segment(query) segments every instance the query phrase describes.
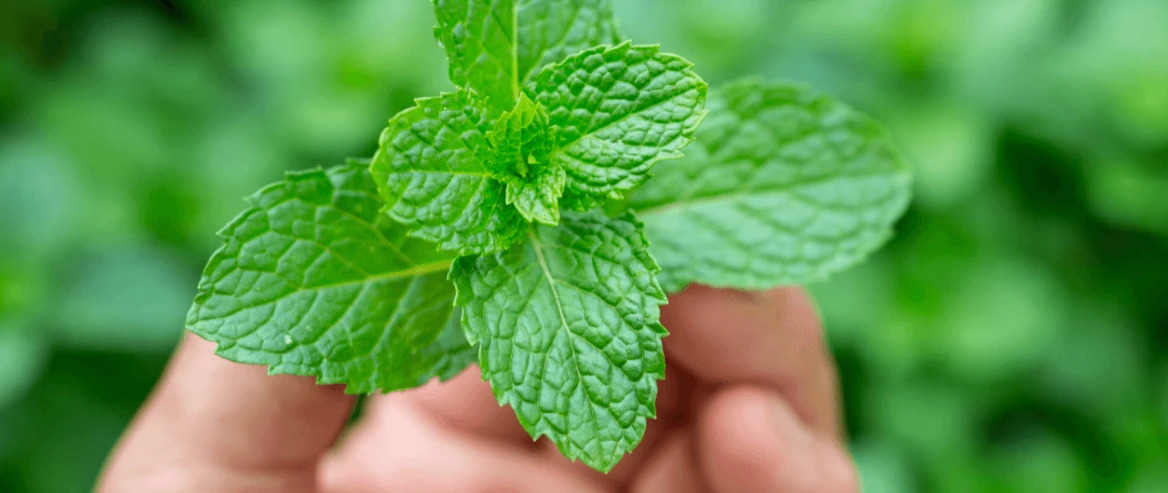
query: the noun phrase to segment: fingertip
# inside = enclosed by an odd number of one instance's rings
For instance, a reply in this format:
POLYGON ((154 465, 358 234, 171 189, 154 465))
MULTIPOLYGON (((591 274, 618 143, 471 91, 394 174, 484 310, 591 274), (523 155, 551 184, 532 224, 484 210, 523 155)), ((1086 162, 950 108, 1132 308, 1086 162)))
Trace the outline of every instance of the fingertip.
POLYGON ((784 399, 770 389, 750 386, 737 386, 722 390, 714 395, 703 409, 695 432, 698 464, 704 480, 716 492, 762 491, 852 493, 858 490, 858 481, 853 463, 848 456, 835 442, 816 433, 800 420, 784 399))
POLYGON ((662 322, 672 334, 664 343, 681 357, 682 363, 699 375, 719 379, 735 379, 743 373, 775 373, 784 362, 778 358, 794 350, 820 359, 826 351, 823 327, 812 299, 803 289, 791 287, 757 292, 713 288, 695 285, 671 297, 671 303, 662 309, 662 322))
POLYGON ((839 435, 838 402, 834 364, 826 343, 823 326, 810 296, 801 288, 781 288, 768 291, 752 292, 693 286, 672 298, 672 303, 663 309, 662 320, 672 335, 663 342, 671 363, 679 364, 695 377, 705 382, 717 385, 756 383, 766 385, 782 394, 800 418, 818 432, 833 436, 839 435))
POLYGON ((788 490, 801 491, 810 484, 810 478, 806 478, 807 469, 801 452, 810 446, 811 438, 789 409, 773 391, 751 386, 739 386, 724 390, 712 396, 698 419, 697 427, 698 461, 705 478, 715 491, 773 491, 782 486, 788 490))
POLYGON ((703 486, 697 471, 697 466, 694 462, 692 440, 688 434, 679 433, 668 438, 654 450, 652 457, 642 466, 639 472, 632 480, 627 490, 634 493, 696 493, 702 491, 703 486))

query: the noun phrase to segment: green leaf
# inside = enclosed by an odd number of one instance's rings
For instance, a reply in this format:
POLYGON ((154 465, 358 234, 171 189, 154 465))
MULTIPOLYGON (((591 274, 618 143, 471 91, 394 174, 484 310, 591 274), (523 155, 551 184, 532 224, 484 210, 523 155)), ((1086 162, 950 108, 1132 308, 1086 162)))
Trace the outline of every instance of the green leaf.
POLYGON ((462 87, 458 92, 416 101, 418 105, 395 116, 383 134, 372 172, 390 216, 406 225, 414 236, 438 243, 440 248, 469 256, 506 250, 517 238, 527 221, 554 225, 559 221, 561 196, 570 209, 585 210, 642 183, 654 161, 680 156, 680 149, 689 142, 702 117, 706 87, 689 62, 651 46, 603 46, 583 51, 543 70, 535 81, 528 81, 540 66, 582 46, 614 38, 609 3, 596 1, 435 1, 439 24, 435 31, 451 59, 451 79, 462 87))
POLYGON ((525 224, 516 210, 505 205, 506 185, 494 179, 479 154, 488 144, 485 133, 490 128, 480 104, 469 92, 461 91, 434 98, 418 99, 417 105, 394 116, 381 136, 379 149, 373 158, 372 173, 389 215, 405 225, 413 236, 437 243, 441 249, 468 254, 497 251, 509 247, 523 231, 525 224))
POLYGON ((502 115, 495 123, 494 129, 487 134, 490 146, 483 155, 486 166, 497 178, 506 182, 506 202, 513 205, 528 222, 537 221, 552 225, 558 224, 560 214, 557 200, 563 194, 566 178, 564 169, 549 159, 553 142, 546 112, 523 93, 514 109, 502 115))
POLYGON ((657 270, 640 225, 630 213, 614 220, 595 210, 589 213, 566 212, 559 227, 533 225, 526 240, 507 251, 480 257, 464 257, 457 260, 449 273, 458 288, 458 303, 463 309, 463 326, 471 343, 481 343, 479 363, 500 402, 513 407, 521 423, 533 437, 548 436, 568 459, 579 459, 597 470, 608 471, 641 441, 648 418, 655 417, 656 380, 665 377, 661 339, 666 333, 659 321, 659 306, 667 301, 654 276, 657 270))
POLYGON ((690 142, 705 114, 706 84, 693 70, 690 62, 675 55, 660 52, 656 46, 635 46, 626 43, 616 46, 599 46, 576 54, 543 70, 528 88, 535 100, 548 110, 551 126, 558 127, 556 151, 551 158, 567 170, 568 184, 561 203, 578 210, 589 208, 609 198, 618 198, 647 179, 649 170, 658 160, 680 157, 682 148, 690 142))
POLYGON ((271 373, 317 376, 320 384, 345 383, 347 392, 358 393, 414 387, 434 377, 449 378, 470 363, 474 353, 461 334, 453 304, 454 290, 444 277, 453 255, 437 252, 433 244, 405 237, 403 228, 378 211, 381 205, 365 163, 354 162, 328 169, 289 173, 284 181, 266 187, 249 199, 252 206, 220 232, 226 243, 211 258, 188 316, 188 330, 218 344, 217 353, 236 362, 268 365, 271 373))
POLYGON ((513 205, 528 221, 536 221, 550 225, 558 224, 560 213, 557 200, 562 196, 566 180, 564 168, 550 164, 532 162, 537 165, 531 177, 534 181, 507 185, 506 202, 513 205))
POLYGON ((893 224, 906 208, 910 193, 909 170, 884 130, 873 120, 832 99, 799 86, 748 80, 731 84, 711 97, 710 114, 685 158, 658 168, 655 177, 631 195, 629 204, 645 222, 654 255, 663 268, 661 281, 668 291, 676 291, 693 282, 716 286, 756 289, 812 282, 859 261, 887 241, 893 224))
POLYGON ((523 87, 542 66, 559 60, 572 53, 597 45, 617 42, 617 35, 610 0, 434 0, 438 24, 434 34, 446 51, 450 66, 450 79, 457 85, 469 88, 482 95, 495 112, 503 112, 513 107, 523 87))

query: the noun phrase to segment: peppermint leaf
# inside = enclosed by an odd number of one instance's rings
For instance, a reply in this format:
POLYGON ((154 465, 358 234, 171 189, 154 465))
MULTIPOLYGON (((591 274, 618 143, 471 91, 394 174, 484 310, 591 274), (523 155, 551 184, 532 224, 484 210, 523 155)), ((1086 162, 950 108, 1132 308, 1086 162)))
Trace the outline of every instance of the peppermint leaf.
POLYGON ((494 130, 488 133, 490 147, 485 154, 486 167, 498 178, 506 182, 506 203, 513 204, 529 223, 533 220, 552 225, 558 224, 560 214, 557 201, 563 192, 566 179, 564 168, 549 160, 552 143, 551 132, 546 111, 522 93, 515 108, 496 121, 494 130))
POLYGON ((443 249, 469 255, 499 252, 513 244, 525 222, 558 223, 562 200, 571 209, 586 210, 642 182, 654 161, 679 156, 702 117, 706 85, 691 71, 691 64, 676 56, 658 53, 657 47, 603 46, 577 54, 540 72, 539 81, 527 82, 538 66, 583 44, 610 40, 614 34, 609 3, 593 0, 558 2, 535 0, 435 1, 439 24, 435 31, 450 57, 452 80, 462 88, 456 93, 417 101, 418 105, 395 116, 384 133, 372 169, 390 216, 407 225, 412 235, 435 242, 443 249))
POLYGON ((523 231, 525 224, 516 210, 505 203, 506 189, 504 182, 495 180, 479 154, 488 144, 485 133, 490 127, 480 103, 467 91, 416 100, 415 106, 396 115, 381 136, 379 149, 373 159, 372 173, 389 215, 405 225, 413 236, 437 243, 441 249, 468 254, 496 251, 508 248, 523 231))
POLYGON ((434 0, 438 24, 434 34, 446 51, 450 64, 450 78, 456 85, 472 89, 483 96, 496 113, 511 109, 517 101, 522 88, 542 66, 589 47, 616 42, 618 37, 609 0, 434 0))
POLYGON ((447 378, 461 371, 473 359, 473 351, 460 332, 452 287, 444 276, 453 256, 436 251, 434 245, 406 237, 399 225, 378 212, 381 206, 366 163, 353 162, 328 169, 289 173, 284 181, 266 187, 249 199, 252 206, 221 231, 225 244, 209 261, 187 320, 188 330, 218 344, 217 354, 237 362, 268 365, 271 373, 316 376, 319 384, 344 383, 349 393, 396 390, 420 385, 434 377, 447 378))
POLYGON ((533 182, 521 182, 515 185, 508 184, 506 196, 507 203, 513 204, 520 213, 529 221, 536 221, 550 225, 558 224, 560 213, 558 205, 558 198, 562 195, 566 181, 566 174, 562 167, 549 164, 545 164, 535 169, 532 176, 533 182))
POLYGON ((595 210, 589 213, 565 212, 559 227, 533 225, 526 240, 509 250, 492 255, 458 258, 450 272, 458 291, 457 302, 463 309, 463 326, 470 341, 480 344, 479 363, 500 402, 513 407, 522 425, 535 437, 547 435, 569 459, 579 459, 597 470, 608 471, 641 441, 648 418, 655 417, 656 380, 665 377, 661 339, 666 333, 659 321, 659 307, 666 299, 654 277, 658 269, 651 256, 639 223, 629 214, 614 220, 595 210))
POLYGON ((635 46, 625 43, 615 46, 600 46, 581 52, 543 70, 528 88, 537 102, 548 110, 551 125, 559 128, 552 160, 566 169, 568 180, 562 203, 576 210, 586 209, 611 198, 618 198, 647 179, 649 170, 658 160, 680 157, 682 148, 690 142, 705 114, 706 84, 693 70, 690 62, 676 55, 660 53, 657 46, 635 46))
POLYGON ((653 254, 664 269, 660 280, 669 292, 679 290, 692 281, 715 286, 757 289, 812 282, 857 262, 883 244, 891 234, 891 226, 906 208, 910 192, 908 168, 883 129, 873 120, 832 99, 799 86, 750 80, 733 83, 710 97, 710 115, 698 133, 697 144, 688 148, 685 158, 658 168, 655 177, 633 193, 628 204, 644 219, 653 254))

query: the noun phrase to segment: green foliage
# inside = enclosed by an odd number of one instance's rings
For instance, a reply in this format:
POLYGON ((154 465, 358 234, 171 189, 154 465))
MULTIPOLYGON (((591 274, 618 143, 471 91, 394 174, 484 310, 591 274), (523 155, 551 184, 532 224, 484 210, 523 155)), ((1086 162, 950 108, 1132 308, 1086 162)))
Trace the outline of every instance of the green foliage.
MULTIPOLYGON (((1165 218, 1168 72, 1168 3, 1143 0, 1076 1, 1066 0, 899 0, 784 2, 761 0, 639 0, 612 2, 627 37, 685 55, 716 90, 743 74, 804 81, 873 115, 886 125, 913 165, 913 202, 891 241, 856 268, 813 286, 842 378, 848 433, 866 491, 1168 491, 1163 460, 1168 434, 1168 367, 1163 351, 1165 218)), ((173 11, 158 3, 15 0, 0 23, 0 307, 0 385, 9 390, 0 406, 0 491, 43 493, 89 490, 102 461, 162 370, 206 256, 221 242, 210 233, 239 213, 239 199, 290 169, 374 152, 373 135, 417 96, 454 90, 432 36, 434 10, 427 2, 386 0, 179 2, 173 11)), ((556 25, 575 11, 533 2, 521 14, 556 25)), ((620 43, 614 35, 547 57, 550 63, 597 44, 620 43)), ((654 167, 657 178, 679 160, 654 167)), ((683 152, 700 153, 701 137, 683 152)))
MULTIPOLYGON (((673 55, 660 53, 656 47, 624 45, 591 48, 545 68, 525 87, 514 86, 513 104, 500 113, 498 92, 482 84, 506 84, 507 79, 486 78, 455 93, 418 100, 416 106, 396 115, 382 135, 380 148, 373 161, 373 174, 387 204, 388 213, 421 238, 436 242, 443 249, 465 254, 488 253, 508 248, 529 221, 555 225, 558 220, 560 198, 573 210, 586 210, 645 181, 650 167, 659 160, 678 157, 704 116, 706 86, 687 61, 673 55)), ((476 63, 456 71, 455 82, 486 70, 476 63)), ((439 26, 438 33, 462 28, 439 26)), ((521 43, 507 46, 513 56, 521 43)), ((441 19, 443 3, 437 4, 441 19)))
POLYGON ((662 267, 661 281, 668 291, 677 291, 692 282, 716 286, 759 288, 810 283, 856 262, 883 244, 891 234, 891 227, 909 202, 909 171, 882 128, 869 118, 825 96, 797 86, 748 80, 729 84, 710 98, 710 114, 685 158, 663 168, 630 198, 627 205, 644 218, 655 256, 662 267))
POLYGON ((533 436, 548 435, 566 457, 580 460, 606 473, 641 441, 647 418, 655 417, 656 381, 665 377, 661 338, 667 334, 659 322, 659 306, 667 301, 654 276, 659 270, 649 251, 641 226, 630 213, 615 219, 595 211, 588 213, 566 213, 560 227, 538 226, 529 231, 527 239, 507 251, 480 257, 463 257, 454 264, 450 274, 458 290, 457 304, 464 309, 463 322, 470 343, 480 345, 480 366, 500 402, 513 406, 520 422, 533 436))
MULTIPOLYGON (((664 378, 657 305, 665 302, 654 276, 658 270, 639 227, 630 217, 605 225, 604 217, 560 210, 585 211, 641 185, 657 161, 679 157, 705 115, 706 85, 688 61, 652 46, 616 45, 610 4, 604 1, 437 1, 435 37, 445 47, 456 92, 423 99, 391 119, 372 162, 372 176, 385 202, 385 210, 409 235, 436 243, 437 248, 462 255, 450 274, 463 293, 458 299, 467 307, 463 328, 472 344, 480 344, 480 364, 501 402, 512 405, 532 436, 548 435, 566 456, 607 472, 642 439, 647 419, 655 414, 656 379, 664 378), (596 301, 582 302, 580 292, 608 301, 631 293, 604 290, 625 281, 587 277, 581 266, 602 263, 614 269, 630 268, 626 277, 653 305, 637 298, 608 317, 584 317, 596 301), (500 283, 500 275, 537 264, 548 281, 541 291, 526 292, 527 286, 500 283), (540 237, 550 246, 567 247, 568 235, 586 248, 577 263, 548 262, 540 237), (517 328, 488 315, 526 298, 517 328), (526 368, 528 359, 560 364, 549 368, 526 368), (567 398, 539 396, 544 383, 567 398), (512 340, 518 331, 531 332, 536 342, 512 340), (523 348, 521 357, 502 356, 499 349, 523 348), (623 375, 611 361, 634 361, 623 375), (552 410, 540 407, 549 397, 559 403, 552 410), (616 356, 596 352, 602 347, 615 347, 616 356), (578 347, 581 340, 595 343, 591 348, 578 347), (612 342, 633 340, 626 349, 612 342), (634 249, 622 254, 614 244, 634 249), (517 383, 511 375, 529 373, 517 383), (559 311, 559 321, 547 315, 559 311)), ((270 371, 327 376, 323 381, 348 383, 360 391, 370 385, 352 385, 364 373, 323 369, 320 356, 285 364, 287 346, 299 341, 267 342, 290 330, 269 321, 295 309, 276 306, 259 328, 243 327, 247 345, 282 355, 276 358, 241 357, 221 343, 220 354, 237 361, 269 364, 270 371)), ((394 372, 394 358, 374 357, 365 362, 394 372)), ((224 324, 192 311, 193 331, 205 323, 224 324)), ((232 278, 222 290, 234 293, 251 287, 232 278)), ((331 355, 334 346, 328 338, 315 349, 331 355)), ((314 265, 303 264, 290 268, 300 278, 314 265)), ((444 324, 421 328, 423 334, 435 334, 444 324)), ((403 378, 417 380, 417 372, 403 378)))
POLYGON ((474 355, 458 332, 452 290, 444 275, 453 257, 436 250, 432 244, 407 238, 391 219, 379 213, 381 204, 365 163, 353 162, 330 169, 290 173, 284 181, 262 189, 248 201, 253 205, 221 231, 226 244, 212 256, 188 317, 188 329, 218 344, 219 355, 239 362, 268 365, 271 372, 316 376, 319 384, 344 383, 348 392, 365 393, 415 387, 437 376, 446 378, 464 369, 474 355))
POLYGON ((506 202, 514 206, 528 222, 536 221, 551 225, 558 224, 560 216, 558 201, 563 192, 567 177, 564 168, 550 160, 554 140, 549 135, 555 128, 549 126, 547 113, 542 106, 522 94, 514 109, 502 115, 488 134, 489 146, 494 152, 487 160, 487 166, 497 178, 506 183, 506 202))
POLYGON ((522 88, 548 63, 557 62, 578 51, 618 41, 610 0, 573 0, 566 2, 558 0, 434 0, 438 25, 435 29, 435 36, 447 52, 451 82, 481 94, 495 113, 510 110, 519 100, 522 88))
POLYGON ((40 339, 32 335, 22 334, 5 324, 0 326, 0 407, 4 406, 20 397, 33 382, 27 376, 35 373, 36 369, 43 363, 44 353, 43 343, 40 339))
POLYGON ((680 149, 688 144, 705 114, 706 83, 693 72, 691 63, 675 55, 660 53, 656 46, 634 46, 627 42, 616 46, 602 46, 583 51, 543 70, 529 88, 537 102, 548 109, 551 124, 558 129, 553 161, 567 169, 568 185, 564 199, 573 210, 584 210, 611 198, 621 198, 623 193, 637 186, 649 177, 649 169, 659 160, 681 157, 680 149))
MULTIPOLYGON (((681 157, 705 116, 706 84, 684 58, 628 42, 588 47, 560 60, 546 58, 577 44, 609 36, 612 23, 606 2, 439 1, 435 2, 438 40, 446 47, 456 91, 420 100, 391 119, 366 174, 359 165, 292 175, 255 195, 253 206, 223 231, 228 244, 210 260, 188 320, 188 329, 218 344, 218 354, 234 361, 267 365, 270 372, 316 376, 320 383, 344 383, 352 393, 408 388, 464 369, 469 345, 478 345, 479 365, 501 403, 510 405, 533 438, 547 435, 567 457, 606 472, 641 441, 648 418, 655 416, 656 381, 665 377, 658 306, 666 302, 643 229, 631 210, 614 219, 591 209, 641 186, 657 162, 681 157), (588 14, 565 23, 523 15, 537 6, 560 5, 588 14), (450 291, 436 276, 456 257, 449 273, 464 309, 459 338, 450 291), (370 177, 385 203, 381 206, 369 185, 370 177)), ((776 86, 747 83, 730 86, 700 157, 667 169, 646 194, 675 198, 675 202, 632 202, 652 218, 673 291, 693 281, 755 290, 818 277, 851 264, 882 242, 907 201, 907 173, 875 124, 824 97, 776 86), (770 227, 753 229, 752 219, 770 227)))
POLYGON ((388 214, 408 227, 412 235, 437 243, 442 249, 469 254, 499 250, 511 244, 524 228, 517 209, 505 206, 506 184, 489 172, 479 150, 487 144, 485 133, 490 128, 486 114, 468 90, 433 98, 419 99, 414 107, 395 115, 382 135, 379 152, 373 158, 372 175, 385 202, 388 214))

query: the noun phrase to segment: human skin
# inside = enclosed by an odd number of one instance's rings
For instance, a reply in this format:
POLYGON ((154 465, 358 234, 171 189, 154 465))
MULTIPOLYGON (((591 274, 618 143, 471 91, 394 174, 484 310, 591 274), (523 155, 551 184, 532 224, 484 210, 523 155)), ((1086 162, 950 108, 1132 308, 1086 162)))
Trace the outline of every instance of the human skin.
POLYGON ((667 378, 659 383, 658 418, 649 422, 644 441, 607 476, 566 460, 547 439, 532 441, 508 408, 500 407, 475 366, 448 382, 370 398, 360 421, 347 431, 344 426, 356 401, 338 386, 317 386, 311 377, 268 376, 264 368, 229 362, 213 355, 213 344, 189 334, 181 344, 159 384, 113 452, 97 485, 100 492, 373 492, 377 491, 486 492, 853 492, 858 490, 854 466, 842 444, 836 372, 813 304, 805 292, 795 287, 751 293, 694 286, 672 297, 662 311, 662 321, 672 334, 665 339, 667 378))

